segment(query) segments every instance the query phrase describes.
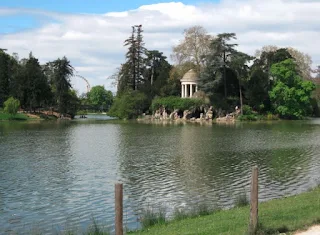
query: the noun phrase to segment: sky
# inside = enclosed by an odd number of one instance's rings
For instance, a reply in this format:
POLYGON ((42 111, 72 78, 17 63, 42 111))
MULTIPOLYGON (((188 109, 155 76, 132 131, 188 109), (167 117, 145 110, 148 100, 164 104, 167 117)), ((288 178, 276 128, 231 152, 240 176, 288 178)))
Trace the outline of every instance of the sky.
MULTIPOLYGON (((320 40, 320 0, 200 0, 165 1, 157 0, 17 0, 0 0, 0 48, 6 48, 10 54, 16 52, 21 59, 27 57, 30 51, 43 63, 66 56, 79 74, 87 78, 91 86, 104 85, 106 89, 115 91, 116 89, 110 77, 125 60, 124 55, 127 49, 123 47, 124 40, 130 36, 132 25, 143 24, 145 45, 147 49, 162 51, 169 59, 173 47, 183 39, 183 30, 196 25, 203 26, 209 34, 215 35, 219 33, 232 32, 237 34, 238 49, 254 56, 255 51, 266 45, 275 45, 281 47, 293 47, 312 56, 314 69, 320 62, 320 48, 318 44, 320 40)), ((72 80, 73 86, 80 94, 86 90, 86 85, 83 80, 75 76, 72 80)))

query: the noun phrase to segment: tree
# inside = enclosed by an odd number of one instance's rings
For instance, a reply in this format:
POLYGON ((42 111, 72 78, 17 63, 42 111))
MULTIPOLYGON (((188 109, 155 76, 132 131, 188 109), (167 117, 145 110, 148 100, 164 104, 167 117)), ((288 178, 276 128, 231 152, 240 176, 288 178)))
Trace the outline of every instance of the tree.
POLYGON ((235 105, 235 104, 239 98, 239 83, 236 72, 232 67, 232 59, 236 58, 235 56, 238 52, 234 48, 237 44, 228 43, 231 40, 237 39, 235 33, 225 33, 223 34, 219 34, 216 38, 212 40, 210 47, 210 52, 206 58, 206 65, 204 69, 200 75, 199 88, 207 94, 210 98, 212 102, 221 107, 226 108, 231 105, 235 105))
POLYGON ((126 90, 126 87, 131 87, 132 90, 136 90, 139 89, 139 86, 144 83, 143 72, 143 58, 145 51, 142 33, 142 25, 136 25, 132 27, 132 33, 129 38, 125 40, 124 45, 128 47, 128 50, 126 54, 126 61, 121 72, 122 73, 120 79, 122 79, 120 83, 123 89, 126 90))
POLYGON ((121 95, 116 97, 114 102, 108 113, 108 115, 116 117, 123 119, 130 119, 135 118, 142 114, 143 112, 147 110, 150 104, 145 94, 141 92, 138 91, 128 90, 121 95))
MULTIPOLYGON (((310 56, 308 54, 301 52, 294 48, 290 47, 286 48, 282 48, 282 49, 286 49, 287 51, 295 61, 297 65, 298 70, 300 71, 300 75, 301 75, 303 79, 308 80, 311 78, 311 73, 312 69, 311 68, 312 64, 312 60, 310 56)), ((269 45, 267 46, 263 46, 262 49, 256 51, 256 57, 261 58, 261 57, 263 53, 272 54, 279 50, 279 47, 273 45, 269 45)), ((279 62, 281 61, 276 61, 279 62)))
POLYGON ((320 83, 320 64, 316 70, 317 76, 316 74, 316 78, 320 83))
POLYGON ((9 97, 10 91, 9 86, 10 88, 10 61, 10 57, 4 50, 0 50, 0 92, 0 106, 2 106, 5 100, 9 97))
POLYGON ((126 65, 124 65, 128 68, 125 70, 126 74, 125 73, 126 77, 123 79, 122 83, 126 82, 126 86, 131 84, 131 86, 132 90, 136 90, 136 80, 137 82, 136 73, 136 63, 137 65, 136 58, 137 51, 136 44, 136 40, 135 36, 136 30, 134 26, 132 26, 132 32, 131 36, 127 39, 125 40, 124 45, 124 46, 128 46, 128 50, 126 54, 126 65))
POLYGON ((134 25, 136 26, 133 26, 137 28, 136 43, 136 76, 137 82, 136 80, 137 86, 136 90, 137 89, 140 89, 139 88, 145 81, 143 74, 144 72, 144 57, 146 50, 144 46, 143 35, 142 36, 143 31, 142 29, 142 25, 134 25))
POLYGON ((58 59, 52 62, 53 70, 53 89, 58 107, 59 112, 62 113, 67 113, 68 109, 67 108, 68 100, 69 96, 69 92, 71 88, 70 77, 73 76, 74 69, 71 65, 69 60, 65 57, 61 58, 63 59, 58 59))
POLYGON ((241 114, 243 114, 243 98, 242 91, 243 81, 244 83, 247 79, 249 74, 250 69, 248 65, 253 58, 253 57, 241 52, 238 52, 231 54, 230 63, 230 68, 233 69, 236 73, 239 84, 239 94, 240 104, 241 114))
POLYGON ((203 27, 199 26, 194 26, 184 30, 184 40, 179 43, 178 45, 173 47, 173 53, 171 56, 174 61, 179 65, 187 62, 191 62, 196 65, 197 72, 200 72, 203 67, 204 67, 205 63, 203 59, 208 53, 210 49, 210 43, 213 38, 211 35, 207 34, 207 31, 203 27))
POLYGON ((145 93, 148 97, 150 99, 151 99, 156 95, 161 95, 162 88, 168 84, 170 70, 172 66, 168 63, 166 55, 165 57, 162 52, 155 50, 151 51, 147 50, 146 53, 146 57, 144 60, 144 73, 143 75, 145 79, 145 83, 144 84, 141 88, 140 90, 145 93))
POLYGON ((245 92, 244 92, 248 105, 254 109, 257 110, 261 111, 270 110, 270 105, 269 92, 271 85, 270 85, 268 73, 264 72, 262 68, 256 64, 253 64, 251 67, 247 82, 245 84, 245 92))
POLYGON ((312 92, 315 88, 315 85, 310 81, 306 81, 302 80, 296 65, 292 59, 288 59, 281 62, 274 64, 271 68, 271 72, 273 77, 275 81, 274 85, 271 91, 269 92, 271 101, 274 109, 277 114, 284 118, 293 119, 298 119, 311 113, 311 96, 312 92))
POLYGON ((89 102, 91 105, 95 106, 96 109, 104 110, 108 110, 111 105, 112 105, 113 99, 113 95, 111 91, 109 91, 105 90, 104 86, 102 86, 98 85, 91 88, 90 92, 87 95, 89 102))
POLYGON ((38 60, 30 52, 29 58, 26 63, 24 67, 24 71, 21 75, 20 82, 23 82, 22 89, 22 105, 29 108, 31 110, 35 110, 35 108, 47 105, 51 96, 51 91, 47 79, 44 74, 38 60))
POLYGON ((16 99, 12 97, 8 98, 4 103, 4 111, 12 116, 15 116, 20 106, 20 104, 19 100, 16 99))

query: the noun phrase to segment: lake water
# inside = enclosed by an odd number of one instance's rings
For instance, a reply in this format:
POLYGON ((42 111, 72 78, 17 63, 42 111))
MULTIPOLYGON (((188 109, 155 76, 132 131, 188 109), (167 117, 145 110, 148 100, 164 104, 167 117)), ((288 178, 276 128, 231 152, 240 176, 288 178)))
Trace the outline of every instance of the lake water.
POLYGON ((114 219, 114 184, 119 181, 124 183, 124 219, 127 227, 133 229, 139 228, 138 218, 142 210, 148 208, 165 208, 169 217, 174 208, 188 209, 200 204, 212 205, 227 208, 232 206, 236 197, 240 194, 249 192, 250 186, 251 167, 258 164, 260 171, 259 179, 260 201, 304 192, 320 183, 320 119, 301 121, 261 123, 238 123, 234 125, 166 124, 143 124, 110 120, 104 120, 106 116, 88 116, 92 118, 71 121, 11 122, 0 122, 0 234, 8 234, 12 232, 24 234, 36 230, 49 233, 72 228, 84 229, 91 223, 93 218, 99 223, 112 227, 114 219))

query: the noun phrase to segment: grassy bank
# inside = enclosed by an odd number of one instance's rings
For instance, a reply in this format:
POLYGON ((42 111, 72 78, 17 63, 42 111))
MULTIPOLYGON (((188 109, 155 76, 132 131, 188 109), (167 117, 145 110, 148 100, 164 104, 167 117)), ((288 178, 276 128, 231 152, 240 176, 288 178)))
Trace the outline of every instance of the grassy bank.
POLYGON ((26 115, 21 113, 16 114, 15 116, 11 116, 11 115, 0 111, 0 120, 27 120, 30 118, 26 115))
MULTIPOLYGON (((283 232, 290 234, 290 232, 305 228, 313 224, 320 223, 320 187, 313 190, 299 195, 273 200, 259 204, 259 214, 260 230, 258 234, 277 234, 283 232)), ((246 234, 248 228, 250 207, 245 205, 245 207, 230 209, 231 210, 218 211, 212 214, 205 216, 199 216, 195 218, 189 218, 181 220, 176 220, 166 223, 158 224, 140 231, 131 232, 130 234, 154 234, 158 235, 191 234, 202 234, 215 235, 213 234, 237 235, 246 234)))

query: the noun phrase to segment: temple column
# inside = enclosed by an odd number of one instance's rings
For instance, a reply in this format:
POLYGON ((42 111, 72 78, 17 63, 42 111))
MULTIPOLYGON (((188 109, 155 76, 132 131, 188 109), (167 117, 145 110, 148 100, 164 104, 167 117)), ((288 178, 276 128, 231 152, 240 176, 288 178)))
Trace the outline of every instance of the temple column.
POLYGON ((193 93, 193 84, 190 84, 190 99, 192 97, 193 93))
POLYGON ((187 96, 187 84, 183 85, 185 86, 184 89, 184 98, 188 97, 187 96))
POLYGON ((181 88, 181 97, 184 98, 184 85, 182 83, 181 88))
POLYGON ((195 90, 197 93, 198 89, 198 85, 196 85, 196 90, 195 90))

